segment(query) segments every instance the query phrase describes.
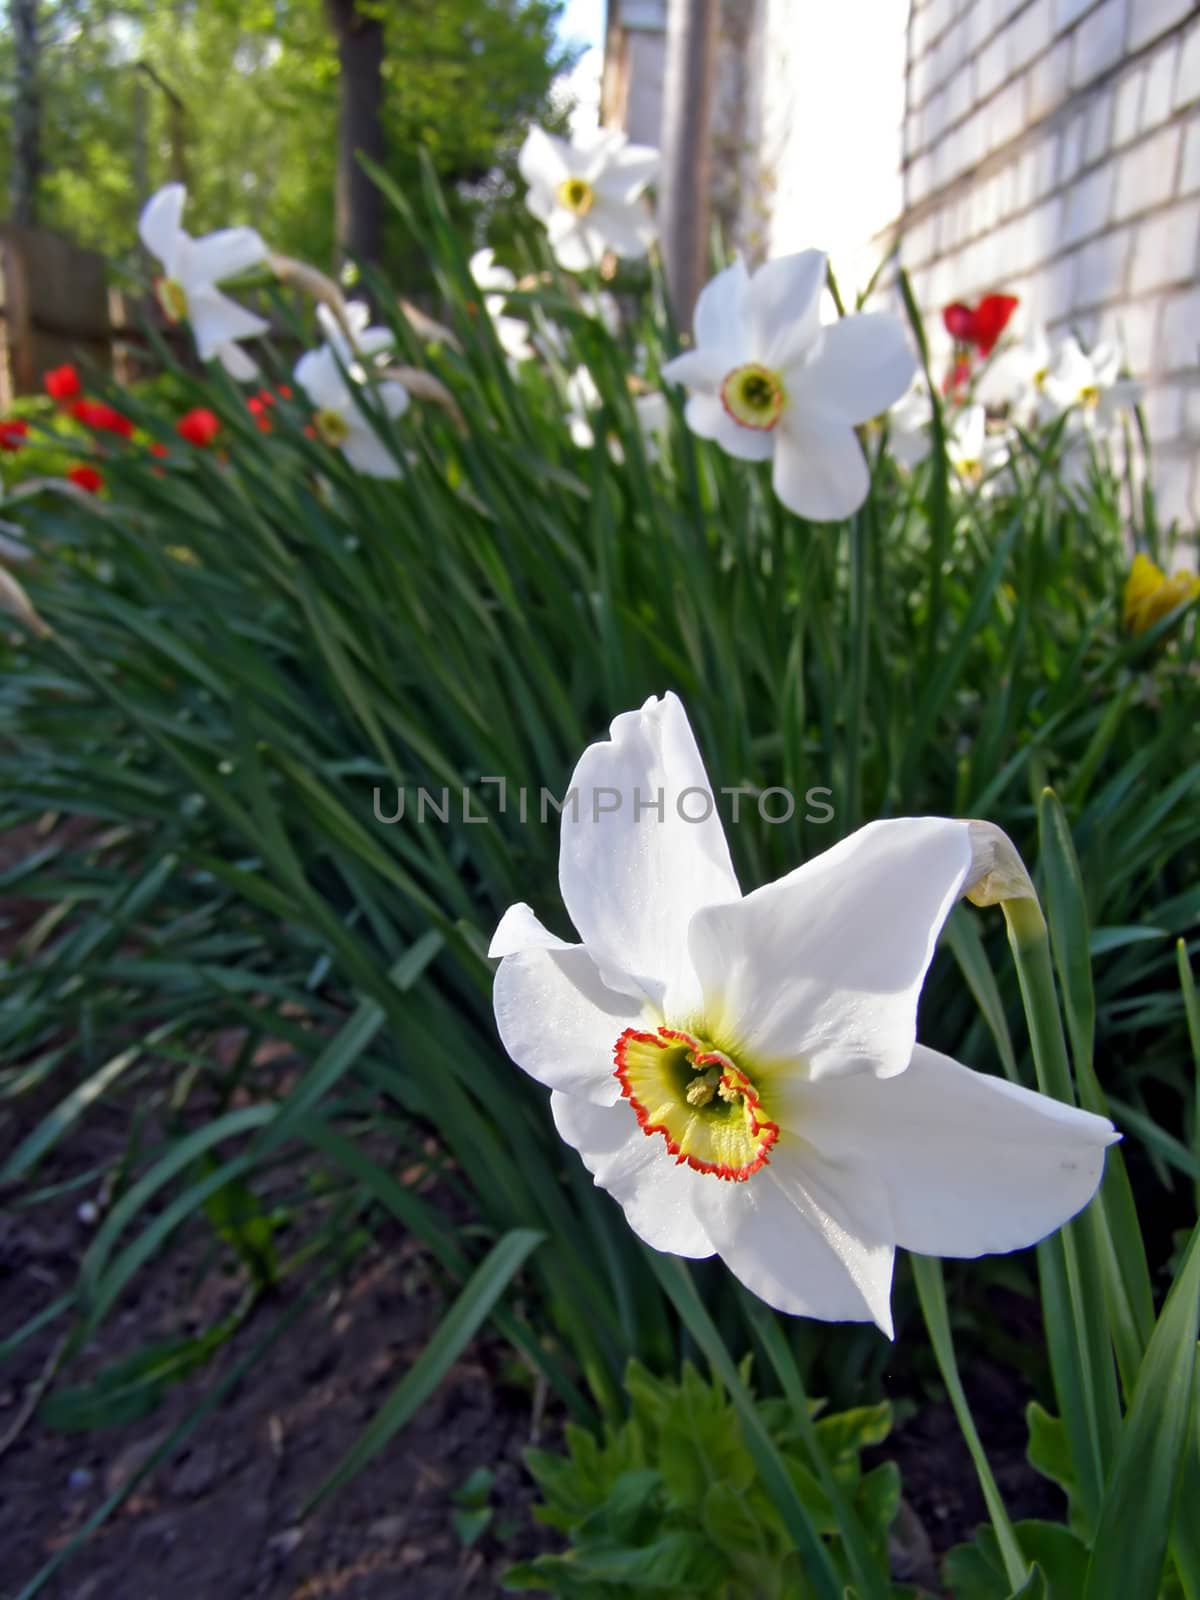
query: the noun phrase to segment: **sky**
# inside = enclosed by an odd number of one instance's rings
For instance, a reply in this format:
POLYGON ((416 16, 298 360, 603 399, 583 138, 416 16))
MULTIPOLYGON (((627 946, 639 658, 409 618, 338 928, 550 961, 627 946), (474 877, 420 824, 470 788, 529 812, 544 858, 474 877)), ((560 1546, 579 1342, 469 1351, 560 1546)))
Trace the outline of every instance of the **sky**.
POLYGON ((559 37, 562 42, 587 47, 575 68, 562 79, 563 89, 577 101, 577 109, 571 118, 572 132, 579 134, 598 124, 600 81, 602 66, 606 0, 567 0, 558 28, 559 37))

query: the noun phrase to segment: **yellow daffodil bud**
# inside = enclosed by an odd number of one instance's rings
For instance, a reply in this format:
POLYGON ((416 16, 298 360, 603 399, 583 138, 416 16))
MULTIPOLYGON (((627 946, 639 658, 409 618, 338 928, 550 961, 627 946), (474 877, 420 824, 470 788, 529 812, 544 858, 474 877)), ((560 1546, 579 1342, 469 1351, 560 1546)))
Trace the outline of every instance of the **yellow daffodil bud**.
POLYGON ((1183 603, 1200 595, 1200 578, 1183 570, 1169 576, 1143 553, 1139 553, 1135 558, 1125 585, 1123 609, 1124 627, 1136 636, 1144 633, 1183 603))

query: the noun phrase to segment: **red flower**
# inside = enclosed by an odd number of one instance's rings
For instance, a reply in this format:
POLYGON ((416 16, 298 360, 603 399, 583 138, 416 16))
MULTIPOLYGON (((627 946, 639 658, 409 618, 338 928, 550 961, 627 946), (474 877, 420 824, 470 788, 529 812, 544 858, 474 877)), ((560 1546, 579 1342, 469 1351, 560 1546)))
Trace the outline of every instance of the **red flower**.
POLYGON ((28 433, 28 423, 22 419, 0 419, 0 450, 8 452, 16 452, 24 446, 28 433))
POLYGON ((148 450, 149 454, 157 458, 166 458, 169 454, 168 446, 160 441, 153 441, 148 446, 148 450))
POLYGON ((248 410, 251 414, 257 417, 262 415, 265 408, 262 400, 258 395, 247 397, 245 404, 248 410))
POLYGON ((256 425, 261 433, 268 434, 273 433, 273 425, 268 415, 264 414, 260 414, 256 416, 256 425))
POLYGON ((74 418, 93 430, 111 432, 125 438, 131 437, 134 431, 134 423, 107 403, 83 399, 76 402, 71 408, 71 413, 74 418))
POLYGON ((974 346, 982 356, 987 357, 994 348, 1019 302, 1016 296, 995 294, 984 296, 975 308, 959 302, 946 306, 943 312, 944 325, 956 342, 974 346))
POLYGON ((292 400, 294 393, 293 389, 287 385, 280 385, 277 392, 280 398, 286 400, 292 400))
POLYGON ((256 398, 260 401, 262 406, 271 407, 276 404, 276 398, 269 388, 263 388, 258 393, 256 398))
POLYGON ((73 364, 67 363, 57 368, 49 370, 43 374, 43 382, 46 393, 56 402, 64 403, 82 395, 82 385, 78 374, 73 364))
POLYGON ((192 445, 203 448, 212 444, 220 429, 221 424, 217 416, 210 410, 197 407, 185 413, 176 424, 176 431, 181 438, 192 445))
POLYGON ((69 468, 66 475, 71 482, 81 489, 91 493, 97 493, 104 487, 104 479, 99 470, 89 464, 77 463, 69 468))

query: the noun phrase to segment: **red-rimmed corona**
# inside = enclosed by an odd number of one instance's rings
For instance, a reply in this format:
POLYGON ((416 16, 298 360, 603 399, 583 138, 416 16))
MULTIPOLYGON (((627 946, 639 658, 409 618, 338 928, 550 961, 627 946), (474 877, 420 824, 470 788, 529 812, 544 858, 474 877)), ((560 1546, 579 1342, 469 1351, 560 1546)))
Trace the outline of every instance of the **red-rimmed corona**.
POLYGON ((645 1135, 663 1135, 669 1154, 694 1170, 728 1181, 744 1182, 769 1161, 769 1152, 780 1132, 777 1124, 766 1117, 759 1095, 748 1075, 724 1052, 682 1030, 660 1027, 653 1033, 628 1028, 619 1037, 614 1048, 615 1073, 623 1097, 630 1103, 645 1135))

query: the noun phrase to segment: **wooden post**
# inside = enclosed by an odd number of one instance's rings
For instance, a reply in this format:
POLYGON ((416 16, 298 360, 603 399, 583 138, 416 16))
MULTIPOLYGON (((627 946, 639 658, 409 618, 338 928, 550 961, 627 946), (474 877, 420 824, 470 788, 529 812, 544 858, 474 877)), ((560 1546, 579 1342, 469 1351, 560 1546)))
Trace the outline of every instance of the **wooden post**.
POLYGON ((681 329, 689 326, 696 299, 707 277, 711 179, 711 118, 715 64, 715 47, 719 0, 669 0, 664 94, 662 175, 658 193, 661 244, 668 289, 674 313, 681 329))

